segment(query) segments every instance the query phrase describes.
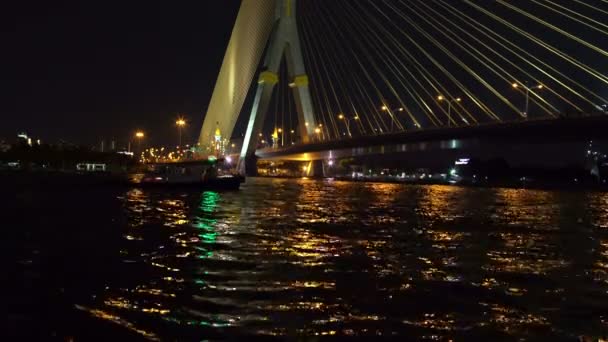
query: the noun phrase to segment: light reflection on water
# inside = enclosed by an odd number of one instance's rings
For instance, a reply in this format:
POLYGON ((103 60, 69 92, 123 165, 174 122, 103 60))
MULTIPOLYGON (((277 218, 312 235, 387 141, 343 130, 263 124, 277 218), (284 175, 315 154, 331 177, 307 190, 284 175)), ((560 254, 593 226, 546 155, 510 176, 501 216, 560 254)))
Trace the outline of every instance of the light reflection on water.
POLYGON ((240 191, 223 193, 188 191, 129 190, 115 196, 122 209, 110 214, 121 218, 115 277, 104 277, 102 289, 95 287, 89 297, 73 303, 79 310, 153 340, 198 340, 210 337, 270 335, 412 336, 423 339, 460 338, 506 339, 517 338, 574 338, 581 335, 598 336, 606 332, 608 297, 608 194, 502 189, 492 189, 300 180, 251 179, 240 191))

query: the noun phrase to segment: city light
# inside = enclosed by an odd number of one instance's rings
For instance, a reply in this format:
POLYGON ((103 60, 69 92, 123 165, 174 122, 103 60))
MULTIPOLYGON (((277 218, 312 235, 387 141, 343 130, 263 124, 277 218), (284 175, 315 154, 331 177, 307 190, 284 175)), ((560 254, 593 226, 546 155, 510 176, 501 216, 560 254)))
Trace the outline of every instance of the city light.
POLYGON ((531 87, 528 86, 528 82, 525 82, 525 84, 517 83, 519 82, 515 82, 511 85, 514 89, 518 89, 520 86, 524 88, 525 98, 525 106, 523 111, 521 112, 522 116, 526 119, 528 118, 530 93, 532 89, 532 88, 536 89, 541 90, 545 87, 541 84, 539 84, 535 86, 531 88, 531 87))
POLYGON ((145 136, 144 132, 140 131, 139 131, 135 133, 135 137, 139 139, 141 139, 145 137, 145 136))
MULTIPOLYGON (((463 100, 460 97, 454 98, 451 100, 447 100, 447 98, 446 97, 442 95, 438 95, 436 99, 440 102, 446 101, 448 104, 448 111, 447 126, 450 127, 452 121, 451 117, 452 105, 455 102, 459 103, 463 100)), ((420 127, 417 123, 415 127, 420 127)))

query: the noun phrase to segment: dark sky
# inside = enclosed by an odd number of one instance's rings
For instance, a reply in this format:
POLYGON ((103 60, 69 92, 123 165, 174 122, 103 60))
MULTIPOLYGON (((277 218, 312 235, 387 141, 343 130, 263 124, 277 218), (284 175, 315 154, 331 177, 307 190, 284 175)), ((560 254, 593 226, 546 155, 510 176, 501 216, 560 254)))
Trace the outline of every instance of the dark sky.
POLYGON ((176 133, 173 124, 178 113, 184 113, 191 122, 188 135, 194 138, 198 133, 219 69, 240 4, 239 0, 160 1, 153 0, 145 2, 131 1, 36 1, 13 1, 0 4, 0 111, 2 119, 0 138, 12 139, 19 130, 51 142, 61 139, 93 145, 102 139, 124 141, 138 128, 151 132, 150 142, 164 143, 168 140, 172 141, 176 133))
MULTIPOLYGON (((20 130, 50 143, 61 139, 90 145, 114 139, 123 146, 138 128, 148 133, 147 143, 156 145, 177 142, 177 132, 174 123, 178 113, 185 115, 190 124, 184 136, 186 141, 194 141, 201 126, 241 0, 151 1, 47 1, 12 1, 0 6, 0 112, 2 119, 0 138, 12 140, 20 130)), ((401 102, 386 88, 389 81, 425 127, 431 126, 407 92, 401 76, 389 67, 389 63, 410 62, 401 55, 387 59, 387 51, 399 51, 397 47, 405 47, 430 72, 436 75, 438 84, 457 96, 464 96, 463 92, 440 72, 409 42, 399 33, 400 28, 408 32, 443 65, 505 120, 518 119, 519 113, 508 108, 466 71, 458 67, 447 54, 437 49, 388 5, 393 4, 443 44, 518 107, 522 106, 524 97, 511 89, 511 80, 500 80, 469 56, 466 49, 452 44, 416 15, 423 3, 447 15, 438 2, 399 1, 306 0, 299 3, 300 26, 304 40, 304 49, 315 109, 335 119, 335 113, 346 112, 350 106, 353 76, 363 75, 361 68, 371 72, 371 81, 362 78, 370 104, 364 104, 364 97, 355 100, 362 110, 371 113, 368 106, 378 107, 384 102, 396 106, 401 102), (370 29, 377 29, 372 18, 397 38, 380 40, 370 34, 370 29), (323 70, 315 60, 323 60, 330 70, 323 70), (377 3, 379 9, 389 14, 390 20, 386 20, 376 8, 377 3), (377 96, 375 86, 379 87, 384 99, 377 96), (394 45, 377 47, 379 41, 394 45)), ((493 0, 475 3, 561 49, 604 74, 608 69, 605 56, 588 50, 552 30, 508 9, 493 0)), ((560 79, 572 78, 604 97, 608 97, 606 84, 584 74, 527 39, 517 35, 461 1, 448 2, 563 73, 560 79)), ((529 2, 517 2, 518 6, 603 49, 608 45, 608 37, 529 2)), ((483 50, 479 43, 484 41, 510 59, 516 60, 512 48, 498 45, 474 33, 477 38, 468 41, 483 50)), ((530 66, 518 60, 520 65, 547 87, 560 90, 557 84, 530 66)), ((565 0, 555 0, 559 4, 568 5, 601 22, 605 15, 565 0)), ((426 99, 437 113, 444 103, 435 103, 436 92, 425 84, 426 99)), ((561 111, 568 113, 565 102, 544 91, 544 96, 561 111)), ((493 59, 519 79, 529 78, 493 56, 493 59)), ((470 100, 462 105, 487 121, 470 100)), ((405 114, 401 120, 411 129, 413 124, 405 114)), ((608 10, 606 3, 593 0, 594 4, 608 10)), ((279 112, 273 104, 268 117, 279 112)), ((271 132, 275 123, 270 122, 265 133, 271 132)), ((577 99, 561 89, 573 102, 577 99)), ((531 113, 540 111, 532 106, 531 113)), ((338 123, 337 130, 344 128, 338 123)))

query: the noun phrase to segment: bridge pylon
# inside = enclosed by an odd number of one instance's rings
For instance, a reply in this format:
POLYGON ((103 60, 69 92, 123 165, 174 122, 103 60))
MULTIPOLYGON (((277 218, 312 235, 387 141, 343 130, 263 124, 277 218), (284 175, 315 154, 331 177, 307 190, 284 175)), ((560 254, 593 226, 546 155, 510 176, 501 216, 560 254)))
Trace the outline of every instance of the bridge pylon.
POLYGON ((268 48, 263 63, 263 70, 259 76, 256 93, 243 142, 238 168, 240 174, 255 175, 258 171, 251 167, 252 163, 246 161, 255 159, 256 146, 254 137, 262 130, 274 88, 279 82, 279 72, 283 55, 286 59, 289 81, 289 86, 293 91, 298 115, 299 131, 303 143, 307 143, 314 135, 316 124, 309 87, 309 80, 306 72, 297 23, 296 0, 276 0, 275 17, 275 24, 267 43, 268 48))

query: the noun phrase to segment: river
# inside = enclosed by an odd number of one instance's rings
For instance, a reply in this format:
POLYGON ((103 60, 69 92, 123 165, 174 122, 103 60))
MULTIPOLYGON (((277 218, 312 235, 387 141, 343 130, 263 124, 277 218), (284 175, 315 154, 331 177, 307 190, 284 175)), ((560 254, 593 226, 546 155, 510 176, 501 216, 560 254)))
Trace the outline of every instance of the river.
POLYGON ((239 192, 113 188, 18 189, 3 196, 3 253, 9 266, 4 269, 6 332, 14 338, 64 341, 119 340, 194 341, 268 336, 291 337, 329 335, 367 337, 391 336, 423 340, 577 340, 579 336, 598 337, 608 332, 608 193, 496 189, 283 179, 249 179, 239 192))

